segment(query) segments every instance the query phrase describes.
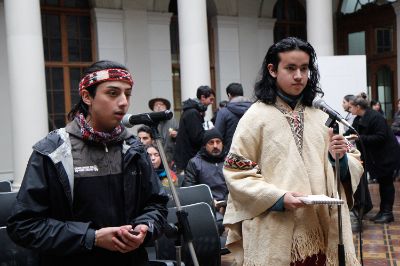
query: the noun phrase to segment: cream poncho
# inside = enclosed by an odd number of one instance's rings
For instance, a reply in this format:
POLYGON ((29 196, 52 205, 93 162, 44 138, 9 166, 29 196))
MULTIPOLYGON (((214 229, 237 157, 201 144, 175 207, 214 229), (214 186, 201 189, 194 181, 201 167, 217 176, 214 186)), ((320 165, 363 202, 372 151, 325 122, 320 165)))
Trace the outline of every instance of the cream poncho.
MULTIPOLYGON (((287 191, 295 191, 307 194, 325 194, 332 197, 336 187, 333 168, 328 159, 328 148, 329 144, 328 129, 325 124, 328 117, 322 111, 298 104, 293 111, 279 98, 275 106, 257 102, 250 107, 238 124, 224 168, 224 173, 230 193, 224 220, 225 226, 229 229, 228 233, 227 246, 235 256, 236 265, 261 266, 275 266, 286 265, 320 252, 327 256, 327 265, 338 265, 337 253, 338 235, 337 206, 312 205, 292 211, 286 210, 282 212, 268 211, 287 191)), ((359 265, 355 253, 352 236, 348 207, 346 203, 342 208, 343 228, 343 235, 346 257, 346 265, 359 265)), ((359 159, 359 152, 352 147, 347 154, 351 180, 346 188, 352 202, 352 194, 356 189, 363 169, 359 159)), ((344 188, 342 188, 342 198, 346 199, 344 188)))

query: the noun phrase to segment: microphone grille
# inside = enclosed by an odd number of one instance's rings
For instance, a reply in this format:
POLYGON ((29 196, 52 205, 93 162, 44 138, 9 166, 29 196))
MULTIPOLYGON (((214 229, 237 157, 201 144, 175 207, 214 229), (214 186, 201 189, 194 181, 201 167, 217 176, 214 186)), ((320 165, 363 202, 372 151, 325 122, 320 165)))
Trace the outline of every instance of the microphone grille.
POLYGON ((315 108, 319 109, 324 103, 324 100, 321 98, 315 98, 312 102, 312 106, 315 108))
POLYGON ((121 122, 124 126, 130 128, 134 126, 129 122, 129 119, 131 115, 130 114, 126 114, 123 116, 123 120, 122 118, 121 122))

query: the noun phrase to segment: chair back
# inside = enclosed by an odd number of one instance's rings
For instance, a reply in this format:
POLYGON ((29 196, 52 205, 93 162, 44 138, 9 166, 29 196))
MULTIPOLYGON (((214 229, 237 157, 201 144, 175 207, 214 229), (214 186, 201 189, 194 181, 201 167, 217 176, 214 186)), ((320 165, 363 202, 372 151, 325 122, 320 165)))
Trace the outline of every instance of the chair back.
POLYGON ((0 241, 1 245, 0 250, 0 266, 38 266, 37 255, 31 251, 15 244, 9 237, 6 230, 6 227, 0 227, 0 241))
MULTIPOLYGON (((209 204, 202 202, 181 207, 188 213, 188 220, 193 238, 193 244, 196 255, 200 265, 203 266, 218 266, 221 262, 220 253, 221 247, 220 240, 213 212, 209 204)), ((161 259, 176 260, 175 244, 174 240, 166 238, 164 235, 157 241, 158 249, 157 259, 161 259)), ((186 243, 182 243, 182 259, 186 266, 193 265, 191 256, 187 247, 186 243)), ((177 223, 177 218, 176 214, 177 208, 175 207, 169 209, 168 218, 168 222, 175 224, 177 223)))
POLYGON ((1 192, 0 195, 0 226, 6 226, 7 221, 9 217, 11 214, 12 208, 16 199, 17 192, 1 192))
POLYGON ((0 192, 11 192, 12 190, 11 182, 6 180, 2 180, 4 181, 0 181, 0 192))
MULTIPOLYGON (((208 185, 204 184, 198 184, 200 185, 196 185, 187 187, 177 187, 176 189, 180 202, 182 206, 189 205, 201 202, 207 203, 210 206, 214 213, 215 213, 214 201, 213 198, 210 187, 208 185)), ((176 205, 172 196, 171 190, 167 189, 168 194, 170 195, 170 199, 167 205, 169 207, 175 207, 176 205)))

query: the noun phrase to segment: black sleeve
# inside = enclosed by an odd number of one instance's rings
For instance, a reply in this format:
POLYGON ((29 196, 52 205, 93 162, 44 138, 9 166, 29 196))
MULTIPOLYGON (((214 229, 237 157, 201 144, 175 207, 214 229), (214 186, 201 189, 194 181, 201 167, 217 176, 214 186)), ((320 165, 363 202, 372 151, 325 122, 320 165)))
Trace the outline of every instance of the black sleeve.
POLYGON ((227 107, 225 107, 220 110, 218 115, 216 119, 215 126, 216 129, 222 134, 223 140, 227 141, 226 140, 226 112, 225 108, 227 107))
POLYGON ((391 126, 393 133, 397 136, 399 136, 400 134, 400 114, 398 115, 396 115, 393 122, 391 126))
POLYGON ((195 109, 191 109, 186 111, 187 113, 183 118, 185 122, 184 122, 186 126, 187 135, 189 138, 191 143, 196 143, 198 147, 199 150, 201 146, 201 141, 203 137, 204 133, 204 131, 203 124, 204 120, 200 113, 196 110, 195 109))
POLYGON ((196 169, 195 161, 191 160, 188 162, 188 164, 185 171, 185 177, 182 184, 183 187, 191 186, 199 184, 197 180, 197 175, 198 171, 196 169))
MULTIPOLYGON (((21 187, 17 196, 17 200, 13 208, 12 215, 8 220, 7 229, 9 235, 12 240, 18 244, 24 247, 38 250, 43 253, 59 255, 66 255, 84 252, 92 249, 94 242, 94 230, 89 228, 90 223, 70 221, 63 221, 51 218, 51 213, 48 180, 50 178, 58 178, 55 167, 48 157, 42 155, 36 152, 33 152, 28 163, 27 167, 21 187)), ((68 206, 60 206, 60 208, 64 208, 68 206)))
POLYGON ((142 210, 140 210, 140 214, 131 222, 133 226, 140 224, 144 224, 148 225, 149 229, 146 237, 145 242, 158 238, 162 234, 167 220, 168 210, 166 206, 169 199, 167 194, 162 187, 158 177, 151 165, 151 162, 147 154, 147 153, 141 155, 141 162, 139 162, 139 168, 140 166, 142 176, 140 177, 144 181, 146 185, 144 186, 145 190, 143 194, 142 205, 142 210))
POLYGON ((387 131, 388 133, 388 126, 385 119, 383 117, 375 116, 371 121, 370 125, 368 126, 370 127, 368 131, 373 133, 371 134, 361 135, 360 137, 364 144, 365 145, 372 145, 374 146, 383 144, 388 136, 387 131))

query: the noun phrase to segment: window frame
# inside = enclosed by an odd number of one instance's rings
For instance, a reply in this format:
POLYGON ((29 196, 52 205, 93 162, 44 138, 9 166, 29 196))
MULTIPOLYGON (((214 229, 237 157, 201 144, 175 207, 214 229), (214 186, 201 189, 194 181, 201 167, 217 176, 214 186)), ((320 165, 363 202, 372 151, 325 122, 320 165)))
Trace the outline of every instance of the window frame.
MULTIPOLYGON (((62 68, 63 76, 64 102, 64 109, 65 123, 67 123, 67 115, 73 106, 71 92, 70 70, 73 68, 80 68, 81 74, 83 69, 89 66, 96 61, 97 53, 96 48, 95 29, 94 31, 93 19, 91 15, 90 9, 74 8, 55 6, 41 6, 41 15, 54 15, 59 16, 60 20, 61 51, 61 61, 45 61, 45 68, 62 68), (69 61, 68 42, 68 30, 67 17, 69 16, 87 16, 89 19, 89 26, 91 41, 91 45, 92 61, 69 61)), ((53 116, 61 114, 57 113, 52 113, 52 109, 49 109, 48 113, 50 129, 54 129, 55 121, 53 116)), ((51 84, 46 84, 47 90, 52 90, 51 84)))

